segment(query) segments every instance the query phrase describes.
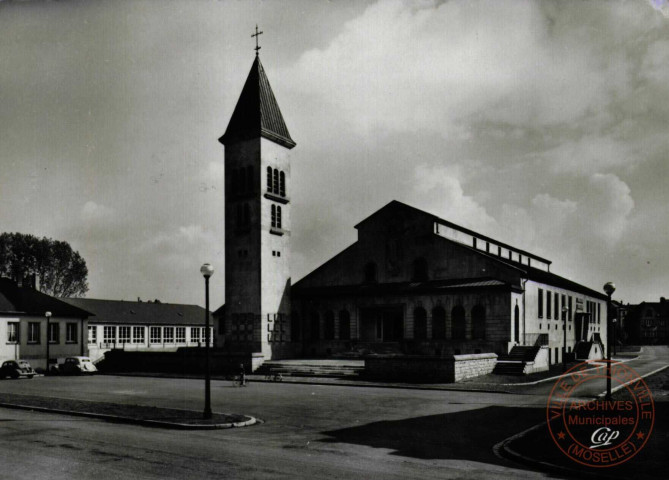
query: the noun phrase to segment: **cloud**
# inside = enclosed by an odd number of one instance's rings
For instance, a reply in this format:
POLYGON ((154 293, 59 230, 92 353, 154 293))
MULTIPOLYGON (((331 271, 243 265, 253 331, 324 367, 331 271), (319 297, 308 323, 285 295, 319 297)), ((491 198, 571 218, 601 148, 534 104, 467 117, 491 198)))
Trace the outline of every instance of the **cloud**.
POLYGON ((114 218, 114 209, 98 204, 91 200, 84 204, 81 210, 80 217, 81 221, 86 223, 107 222, 114 218))

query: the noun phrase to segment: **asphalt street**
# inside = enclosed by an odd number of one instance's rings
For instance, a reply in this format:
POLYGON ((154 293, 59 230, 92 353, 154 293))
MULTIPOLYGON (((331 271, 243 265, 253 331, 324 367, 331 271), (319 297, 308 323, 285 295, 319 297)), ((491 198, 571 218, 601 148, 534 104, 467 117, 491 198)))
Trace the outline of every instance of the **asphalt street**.
MULTIPOLYGON (((264 420, 262 424, 246 428, 212 431, 173 431, 27 411, 0 409, 0 479, 217 478, 239 479, 288 478, 354 478, 371 479, 440 478, 543 478, 547 476, 496 456, 492 448, 498 442, 545 419, 546 393, 552 382, 527 388, 527 393, 512 394, 269 383, 254 383, 242 389, 226 381, 213 381, 212 386, 212 406, 215 411, 248 414, 264 420)), ((39 377, 32 380, 1 381, 0 392, 201 410, 204 386, 201 380, 105 376, 90 377, 39 377)), ((637 362, 634 369, 647 371, 668 361, 662 349, 637 362)))

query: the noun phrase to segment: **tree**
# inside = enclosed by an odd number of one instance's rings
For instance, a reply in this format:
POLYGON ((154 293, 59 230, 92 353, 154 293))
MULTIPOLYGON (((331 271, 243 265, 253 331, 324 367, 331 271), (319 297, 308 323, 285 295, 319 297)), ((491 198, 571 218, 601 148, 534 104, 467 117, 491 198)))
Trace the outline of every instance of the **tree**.
POLYGON ((50 295, 61 297, 74 297, 83 296, 88 290, 87 278, 88 272, 85 260, 66 242, 43 237, 41 239, 33 235, 17 233, 1 233, 0 238, 0 276, 11 278, 15 280, 26 278, 35 274, 39 280, 39 290, 50 295))

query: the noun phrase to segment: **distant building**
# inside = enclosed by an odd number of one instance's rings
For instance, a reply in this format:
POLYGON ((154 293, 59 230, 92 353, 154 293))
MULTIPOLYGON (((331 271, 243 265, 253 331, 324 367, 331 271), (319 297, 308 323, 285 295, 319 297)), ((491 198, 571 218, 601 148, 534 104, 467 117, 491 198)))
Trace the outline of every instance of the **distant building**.
POLYGON ((662 296, 659 302, 643 302, 637 305, 629 305, 627 315, 625 319, 624 327, 627 337, 627 343, 641 345, 669 344, 669 302, 662 296))
POLYGON ((70 356, 87 355, 86 333, 90 312, 38 291, 30 286, 20 286, 14 281, 0 277, 0 360, 13 359, 24 359, 29 361, 34 368, 47 369, 47 339, 50 364, 56 363, 59 358, 70 356), (47 319, 46 312, 50 312, 51 317, 47 319))
MULTIPOLYGON (((87 337, 89 356, 95 361, 111 350, 140 351, 175 351, 181 347, 205 346, 205 309, 199 306, 153 302, 73 298, 63 299, 73 306, 92 312, 95 316, 90 319, 87 332, 87 337)), ((210 322, 210 337, 212 346, 214 340, 213 327, 210 322)))

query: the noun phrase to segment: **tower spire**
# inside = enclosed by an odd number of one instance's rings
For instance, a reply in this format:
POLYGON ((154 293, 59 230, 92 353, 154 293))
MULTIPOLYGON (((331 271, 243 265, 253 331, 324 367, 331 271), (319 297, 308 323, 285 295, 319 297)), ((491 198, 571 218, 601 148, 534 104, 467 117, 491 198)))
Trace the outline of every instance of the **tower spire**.
POLYGON ((251 35, 252 38, 255 37, 256 45, 254 50, 256 51, 256 56, 260 55, 259 54, 259 50, 262 48, 259 45, 258 41, 259 39, 259 35, 263 34, 263 32, 258 30, 258 26, 256 23, 255 32, 255 33, 251 35))

